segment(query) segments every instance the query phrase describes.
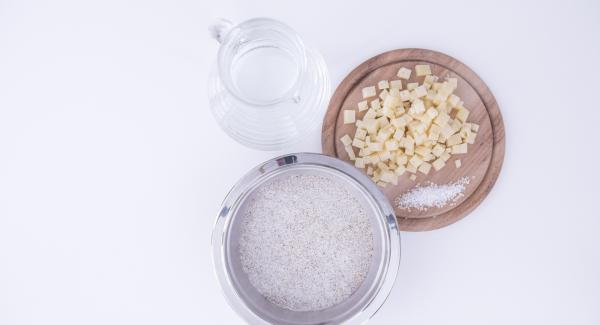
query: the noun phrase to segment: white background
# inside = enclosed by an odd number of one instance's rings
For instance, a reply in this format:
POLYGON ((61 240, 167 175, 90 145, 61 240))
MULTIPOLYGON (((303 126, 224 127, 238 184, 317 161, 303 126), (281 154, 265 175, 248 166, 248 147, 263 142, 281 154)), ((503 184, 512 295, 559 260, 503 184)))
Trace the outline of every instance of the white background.
POLYGON ((334 88, 358 63, 383 51, 411 46, 439 50, 460 59, 476 71, 494 92, 502 111, 506 128, 506 156, 501 176, 488 198, 469 217, 447 228, 427 233, 402 233, 403 255, 396 287, 371 324, 600 324, 600 112, 600 1, 504 1, 493 3, 453 1, 225 1, 157 0, 49 1, 0 0, 0 324, 242 324, 223 299, 212 271, 210 236, 216 213, 226 192, 249 168, 280 153, 298 151, 320 151, 320 136, 317 131, 300 144, 279 153, 252 151, 232 141, 217 126, 207 108, 206 81, 218 47, 208 36, 207 26, 216 16, 238 21, 257 16, 269 16, 285 21, 322 52, 329 67, 334 88))

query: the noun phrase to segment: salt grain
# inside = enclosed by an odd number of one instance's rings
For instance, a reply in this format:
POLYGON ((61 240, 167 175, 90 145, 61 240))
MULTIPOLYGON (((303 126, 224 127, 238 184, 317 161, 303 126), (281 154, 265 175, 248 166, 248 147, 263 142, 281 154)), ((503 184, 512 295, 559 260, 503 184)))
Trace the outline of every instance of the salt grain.
POLYGON ((396 198, 395 203, 398 208, 411 210, 415 209, 419 211, 424 211, 430 208, 435 207, 440 208, 455 202, 464 195, 464 191, 466 187, 470 182, 470 178, 465 176, 454 182, 442 185, 438 185, 434 183, 430 183, 424 186, 418 185, 409 191, 396 198))
POLYGON ((324 309, 338 304, 347 299, 364 281, 371 263, 373 252, 373 229, 366 211, 354 195, 332 179, 320 176, 306 175, 295 175, 277 179, 265 184, 256 190, 250 198, 243 217, 239 243, 240 259, 243 271, 247 274, 250 282, 267 300, 283 308, 298 311, 311 311, 324 309))

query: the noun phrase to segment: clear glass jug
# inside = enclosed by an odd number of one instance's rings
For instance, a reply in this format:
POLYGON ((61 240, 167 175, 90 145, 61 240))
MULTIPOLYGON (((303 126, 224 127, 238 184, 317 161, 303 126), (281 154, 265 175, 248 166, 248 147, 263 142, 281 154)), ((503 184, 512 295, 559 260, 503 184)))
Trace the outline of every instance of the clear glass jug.
POLYGON ((305 134, 315 130, 320 126, 330 95, 330 83, 325 63, 319 53, 307 47, 295 31, 281 22, 266 18, 257 18, 235 25, 224 19, 210 27, 211 34, 221 45, 218 52, 217 62, 209 78, 209 100, 211 111, 224 131, 235 140, 249 147, 262 150, 280 150, 302 139, 305 134))

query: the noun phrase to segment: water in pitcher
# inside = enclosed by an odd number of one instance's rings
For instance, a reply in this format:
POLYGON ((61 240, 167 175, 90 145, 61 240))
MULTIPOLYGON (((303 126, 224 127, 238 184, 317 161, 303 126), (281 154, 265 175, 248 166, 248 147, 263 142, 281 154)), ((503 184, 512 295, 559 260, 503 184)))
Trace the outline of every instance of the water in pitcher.
POLYGON ((267 46, 253 48, 240 55, 232 64, 231 74, 232 80, 240 95, 254 102, 272 102, 284 97, 294 86, 298 78, 299 71, 297 63, 291 55, 286 51, 277 47, 267 46))
POLYGON ((330 88, 327 70, 322 57, 313 48, 307 48, 298 34, 288 26, 278 21, 267 18, 256 18, 237 24, 222 20, 209 28, 211 35, 221 44, 217 58, 217 65, 209 77, 209 103, 213 115, 225 132, 239 142, 250 147, 262 150, 281 150, 302 139, 309 133, 317 129, 325 111, 329 97, 330 88))

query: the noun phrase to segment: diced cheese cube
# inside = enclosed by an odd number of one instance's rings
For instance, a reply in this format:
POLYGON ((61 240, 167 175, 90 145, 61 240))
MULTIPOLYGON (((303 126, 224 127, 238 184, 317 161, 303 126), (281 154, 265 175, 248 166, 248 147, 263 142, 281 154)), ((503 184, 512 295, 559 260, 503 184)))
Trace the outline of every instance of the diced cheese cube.
POLYGON ((438 143, 446 145, 445 144, 445 140, 446 142, 447 138, 444 134, 440 133, 437 141, 438 143))
POLYGON ((378 123, 375 119, 367 119, 363 120, 363 125, 366 130, 367 130, 368 134, 373 135, 371 134, 376 134, 379 128, 378 123))
POLYGON ((376 152, 371 154, 367 157, 370 163, 374 165, 376 165, 379 161, 380 163, 380 158, 378 154, 376 152))
POLYGON ((345 146, 344 148, 348 155, 350 159, 351 160, 355 160, 356 158, 355 154, 351 146, 345 146))
POLYGON ((410 77, 412 70, 408 69, 404 67, 402 67, 398 70, 397 75, 397 77, 403 79, 408 80, 410 77))
POLYGON ((382 181, 377 181, 376 184, 381 187, 384 188, 387 186, 387 183, 382 181))
POLYGON ((388 170, 384 170, 381 174, 380 179, 383 181, 390 183, 391 183, 398 179, 397 178, 398 176, 392 171, 388 170))
POLYGON ((411 148, 410 149, 414 150, 414 139, 411 137, 405 137, 401 139, 399 143, 400 147, 407 149, 411 148))
POLYGON ((469 115, 470 111, 467 109, 463 107, 461 107, 457 112, 455 118, 459 120, 464 123, 467 119, 469 115))
POLYGON ((398 117, 402 116, 405 112, 404 106, 402 104, 398 105, 395 109, 396 113, 396 117, 398 117))
POLYGON ((372 109, 377 110, 381 108, 381 103, 379 99, 379 98, 376 99, 370 102, 370 105, 372 109))
POLYGON ((367 135, 367 131, 363 129, 359 128, 357 128, 355 132, 354 138, 356 138, 364 141, 367 135))
POLYGON ((400 92, 399 88, 390 88, 388 91, 390 96, 400 97, 400 92))
POLYGON ((437 141, 439 138, 439 132, 437 133, 428 133, 428 137, 427 138, 428 140, 433 142, 437 142, 437 141))
POLYGON ((433 168, 437 171, 439 171, 441 169, 445 166, 445 161, 441 158, 437 158, 439 159, 434 160, 432 164, 433 168))
POLYGON ((420 167, 418 166, 423 163, 423 160, 419 158, 419 157, 415 155, 409 161, 410 164, 416 167, 420 167))
POLYGON ((343 144, 345 146, 351 145, 352 141, 352 140, 348 134, 346 134, 340 138, 340 140, 343 144))
POLYGON ((428 110, 427 108, 426 114, 432 119, 436 118, 439 114, 437 110, 433 108, 429 108, 428 110))
POLYGON ((434 119, 433 123, 434 123, 442 127, 447 124, 450 119, 450 117, 447 113, 443 112, 437 112, 439 113, 437 117, 434 119))
POLYGON ((479 130, 479 125, 474 123, 471 123, 473 133, 474 132, 478 132, 479 130))
MULTIPOLYGON (((377 118, 376 120, 378 124, 379 128, 382 128, 390 124, 388 118, 384 116, 377 118)), ((393 135, 393 132, 392 133, 393 135)))
POLYGON ((437 92, 440 88, 442 85, 442 83, 440 82, 434 82, 432 85, 431 89, 437 92))
POLYGON ((363 98, 367 98, 376 96, 376 89, 374 86, 370 86, 362 89, 362 96, 363 98))
MULTIPOLYGON (((432 101, 435 97, 435 90, 433 90, 429 89, 428 91, 427 89, 427 96, 424 97, 428 99, 426 100, 432 101)), ((432 104, 434 103, 432 102, 431 102, 432 104)))
POLYGON ((449 123, 452 129, 453 133, 454 133, 458 132, 461 128, 463 123, 456 119, 452 120, 451 119, 450 123, 449 123))
POLYGON ((416 174, 415 176, 414 174, 410 176, 409 179, 413 181, 415 181, 417 177, 416 178, 416 174))
POLYGON ((466 154, 467 152, 467 144, 465 143, 461 144, 460 144, 452 146, 452 150, 451 153, 454 154, 466 154))
POLYGON ((352 142, 352 146, 353 146, 360 149, 365 147, 365 142, 359 139, 355 138, 352 142))
POLYGON ((385 100, 385 99, 389 94, 388 90, 386 89, 385 89, 380 92, 379 97, 381 100, 385 100))
POLYGON ((446 102, 442 102, 436 106, 436 108, 439 113, 443 112, 447 114, 449 113, 451 109, 447 104, 446 102))
POLYGON ((425 157, 422 157, 421 155, 421 159, 425 162, 430 162, 434 160, 436 158, 431 154, 425 157))
POLYGON ((414 136, 414 140, 416 145, 422 145, 427 139, 427 138, 424 133, 419 133, 414 136))
MULTIPOLYGON (((439 92, 434 96, 433 101, 433 102, 435 105, 439 105, 447 100, 447 96, 445 93, 439 92)), ((441 89, 440 90, 441 92, 441 89)))
POLYGON ((429 101, 430 101, 433 106, 433 104, 432 100, 433 100, 436 94, 436 92, 432 90, 428 90, 427 94, 425 98, 429 101))
POLYGON ((420 156, 422 160, 427 161, 431 160, 433 157, 433 156, 430 149, 424 146, 419 146, 415 148, 415 153, 419 155, 420 156))
POLYGON ((444 82, 443 82, 441 86, 438 90, 438 95, 442 96, 443 97, 443 101, 445 101, 447 98, 453 91, 454 90, 451 84, 450 84, 446 81, 444 82))
POLYGON ((425 146, 417 146, 415 149, 415 153, 419 154, 420 156, 425 157, 431 154, 431 149, 425 146))
POLYGON ((365 168, 365 165, 364 158, 359 157, 355 159, 355 167, 360 168, 365 168))
POLYGON ((344 113, 343 118, 344 124, 351 124, 355 123, 355 110, 344 110, 344 113))
POLYGON ((391 158, 391 153, 389 151, 385 151, 385 150, 378 153, 380 161, 389 161, 391 158))
POLYGON ((442 129, 440 133, 440 136, 443 136, 445 143, 445 139, 447 139, 452 135, 455 133, 450 124, 446 124, 442 126, 442 129))
POLYGON ((380 90, 387 89, 389 88, 389 84, 388 80, 382 80, 378 82, 378 87, 380 90))
MULTIPOLYGON (((361 148, 359 151, 358 156, 363 157, 369 156, 372 152, 367 148, 361 148)), ((368 159, 367 160, 366 158, 365 163, 368 163, 368 159)))
POLYGON ((432 149, 431 151, 432 153, 435 157, 439 157, 445 152, 445 148, 444 146, 440 144, 436 144, 432 149))
POLYGON ((387 129, 381 129, 378 133, 376 137, 376 140, 377 142, 382 144, 392 135, 393 129, 389 129, 385 128, 387 129))
POLYGON ((419 84, 415 82, 411 83, 407 83, 407 90, 413 90, 419 86, 419 84))
POLYGON ((429 127, 430 124, 431 126, 432 118, 425 112, 422 114, 421 114, 414 116, 414 118, 424 124, 424 127, 421 132, 425 132, 429 127))
POLYGON ((385 141, 385 148, 387 151, 391 151, 399 149, 399 144, 397 140, 392 139, 385 141))
POLYGON ((417 98, 423 97, 427 95, 427 88, 425 86, 421 85, 421 86, 415 88, 414 90, 417 98))
POLYGON ((402 89, 402 81, 400 80, 393 80, 389 82, 389 87, 392 89, 398 89, 398 90, 402 89))
POLYGON ((460 168, 462 164, 460 159, 456 160, 455 161, 455 166, 456 168, 460 168))
POLYGON ((389 107, 385 106, 381 109, 381 113, 383 117, 384 116, 390 119, 396 118, 395 117, 395 112, 394 108, 389 107))
POLYGON ((449 153, 445 152, 439 157, 443 160, 446 161, 452 156, 449 153))
POLYGON ((360 101, 357 106, 358 106, 358 111, 361 112, 368 109, 368 101, 366 100, 362 100, 364 101, 360 101))
POLYGON ((407 123, 405 119, 402 117, 398 117, 400 118, 395 118, 390 121, 391 125, 398 129, 402 129, 407 123))
POLYGON ((365 114, 363 118, 363 123, 366 120, 370 119, 374 119, 376 116, 376 110, 372 108, 370 108, 365 114))
POLYGON ((408 161, 408 156, 407 156, 403 154, 398 154, 400 155, 397 155, 396 161, 398 165, 406 165, 408 161))
POLYGON ((409 162, 406 167, 406 171, 407 171, 411 173, 416 173, 417 171, 417 167, 413 165, 409 162))
POLYGON ((368 144, 368 149, 372 151, 373 152, 378 152, 383 150, 383 144, 378 142, 373 142, 368 144))
POLYGON ((406 167, 404 165, 400 165, 396 167, 394 173, 395 171, 395 174, 399 176, 403 175, 406 171, 406 167))
MULTIPOLYGON (((378 162, 376 166, 381 170, 383 171, 384 170, 389 170, 389 168, 384 162, 380 161, 381 162, 378 162)), ((380 159, 381 161, 381 157, 380 155, 380 159)))
POLYGON ((452 94, 448 97, 447 101, 450 105, 452 108, 457 107, 457 106, 460 101, 460 97, 454 94, 452 94))
POLYGON ((410 100, 410 91, 408 90, 404 90, 399 92, 399 96, 400 100, 405 102, 410 100))
POLYGON ((367 175, 371 176, 372 174, 373 176, 373 168, 370 166, 368 166, 367 169, 367 175))
POLYGON ((401 103, 400 98, 396 96, 394 96, 390 94, 384 100, 383 107, 395 108, 396 107, 401 103))
POLYGON ((446 141, 446 146, 452 146, 463 143, 462 142, 462 138, 459 134, 455 134, 448 137, 448 139, 446 141))
POLYGON ((429 128, 428 133, 429 135, 433 134, 437 136, 441 131, 442 128, 438 125, 436 124, 432 124, 429 128))
POLYGON ((438 77, 430 74, 431 75, 426 75, 424 79, 423 84, 428 85, 428 89, 429 88, 438 80, 438 77))
POLYGON ((410 114, 414 117, 415 115, 422 114, 424 111, 425 113, 425 107, 423 101, 419 99, 416 99, 412 104, 409 110, 409 114, 410 114))
POLYGON ((462 139, 467 139, 472 132, 470 126, 465 126, 464 123, 459 132, 459 133, 462 139))
POLYGON ((415 67, 415 71, 417 76, 422 76, 429 75, 432 73, 429 65, 416 65, 415 67))
POLYGON ((466 143, 470 144, 474 144, 476 139, 477 133, 470 133, 467 138, 466 141, 466 143))
POLYGON ((412 133, 413 137, 415 136, 413 135, 424 133, 424 132, 427 127, 427 125, 418 120, 414 120, 407 125, 408 130, 412 133))
POLYGON ((458 79, 456 78, 447 78, 447 81, 450 86, 453 92, 457 87, 458 85, 458 79))
POLYGON ((418 172, 419 171, 422 173, 427 175, 429 172, 432 166, 431 164, 427 162, 423 162, 418 168, 418 172))

